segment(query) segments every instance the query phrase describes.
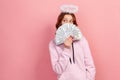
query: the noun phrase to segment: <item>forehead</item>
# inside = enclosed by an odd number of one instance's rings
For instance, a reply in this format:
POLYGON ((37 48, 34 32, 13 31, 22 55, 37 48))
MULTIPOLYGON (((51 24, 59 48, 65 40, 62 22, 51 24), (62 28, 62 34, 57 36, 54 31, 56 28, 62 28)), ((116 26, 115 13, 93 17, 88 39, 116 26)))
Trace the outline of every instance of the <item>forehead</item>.
POLYGON ((67 15, 64 16, 64 19, 73 19, 72 15, 67 14, 67 15))

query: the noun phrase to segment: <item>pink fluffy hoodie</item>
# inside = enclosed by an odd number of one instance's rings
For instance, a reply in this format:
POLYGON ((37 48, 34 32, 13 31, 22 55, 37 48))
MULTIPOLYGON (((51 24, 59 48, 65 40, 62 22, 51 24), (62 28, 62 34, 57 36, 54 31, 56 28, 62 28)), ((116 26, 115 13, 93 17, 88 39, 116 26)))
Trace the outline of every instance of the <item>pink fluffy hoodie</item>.
POLYGON ((85 37, 82 37, 82 39, 78 41, 74 41, 73 44, 74 47, 73 48, 71 47, 70 49, 66 48, 65 49, 63 44, 59 45, 56 45, 54 40, 50 41, 49 46, 50 55, 51 59, 52 67, 54 71, 57 75, 58 80, 95 80, 95 74, 96 72, 94 64, 91 53, 89 47, 87 40, 86 41, 85 37), (73 53, 73 49, 74 51, 74 56, 73 53), (73 59, 74 57, 74 61, 73 59))

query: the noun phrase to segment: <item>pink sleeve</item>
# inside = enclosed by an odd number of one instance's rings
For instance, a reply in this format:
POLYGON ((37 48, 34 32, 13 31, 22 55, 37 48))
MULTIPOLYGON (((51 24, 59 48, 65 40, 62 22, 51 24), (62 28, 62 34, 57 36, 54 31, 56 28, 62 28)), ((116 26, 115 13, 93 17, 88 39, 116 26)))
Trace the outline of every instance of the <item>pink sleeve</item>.
POLYGON ((84 37, 83 40, 83 48, 85 56, 84 60, 85 58, 85 63, 87 76, 87 80, 95 80, 95 75, 96 71, 94 63, 92 57, 91 52, 87 41, 84 37))
POLYGON ((70 51, 70 50, 66 48, 60 53, 59 52, 61 51, 57 51, 55 43, 52 41, 51 41, 49 45, 49 50, 51 59, 52 67, 55 73, 56 72, 58 74, 62 74, 65 69, 66 69, 67 65, 69 62, 69 57, 71 56, 70 51), (61 54, 61 55, 60 56, 60 54, 61 54))

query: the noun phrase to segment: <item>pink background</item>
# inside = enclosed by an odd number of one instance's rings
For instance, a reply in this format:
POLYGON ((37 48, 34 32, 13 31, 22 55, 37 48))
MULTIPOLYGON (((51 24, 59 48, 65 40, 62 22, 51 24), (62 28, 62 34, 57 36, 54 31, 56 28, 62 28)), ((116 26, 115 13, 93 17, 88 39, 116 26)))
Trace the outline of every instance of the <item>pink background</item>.
POLYGON ((118 0, 40 0, 0 0, 0 80, 56 80, 56 76, 55 73, 53 73, 50 62, 50 58, 48 48, 48 44, 50 40, 54 38, 55 28, 56 19, 60 12, 59 7, 62 4, 74 4, 79 6, 79 12, 76 13, 76 15, 78 22, 80 28, 83 33, 87 39, 89 43, 95 64, 97 72, 96 76, 96 80, 120 80, 120 26, 120 1, 118 0))

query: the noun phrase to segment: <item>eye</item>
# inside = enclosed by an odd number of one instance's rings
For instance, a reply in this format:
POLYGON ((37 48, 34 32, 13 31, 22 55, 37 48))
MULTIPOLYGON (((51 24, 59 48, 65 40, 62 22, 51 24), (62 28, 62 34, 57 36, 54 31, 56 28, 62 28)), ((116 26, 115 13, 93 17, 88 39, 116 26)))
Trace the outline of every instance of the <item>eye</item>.
POLYGON ((64 23, 66 20, 63 20, 64 23))
POLYGON ((64 19, 63 22, 67 22, 68 21, 64 19))
POLYGON ((70 23, 73 23, 73 20, 70 20, 70 23))

